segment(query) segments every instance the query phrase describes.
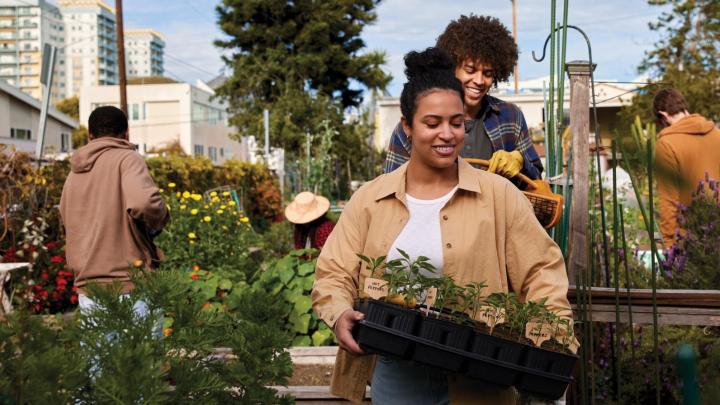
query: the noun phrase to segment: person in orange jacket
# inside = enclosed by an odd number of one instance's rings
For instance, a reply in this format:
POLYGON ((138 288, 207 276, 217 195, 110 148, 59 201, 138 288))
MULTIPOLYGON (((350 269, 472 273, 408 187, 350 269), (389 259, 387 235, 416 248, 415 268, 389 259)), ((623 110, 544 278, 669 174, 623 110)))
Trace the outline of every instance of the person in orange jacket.
POLYGON ((670 248, 676 241, 682 230, 678 224, 677 216, 682 206, 688 206, 691 202, 693 192, 705 178, 720 180, 720 131, 712 121, 698 114, 691 114, 687 102, 681 92, 673 88, 659 90, 653 101, 653 111, 661 125, 666 126, 658 135, 655 152, 655 164, 660 210, 660 226, 666 248, 670 248))

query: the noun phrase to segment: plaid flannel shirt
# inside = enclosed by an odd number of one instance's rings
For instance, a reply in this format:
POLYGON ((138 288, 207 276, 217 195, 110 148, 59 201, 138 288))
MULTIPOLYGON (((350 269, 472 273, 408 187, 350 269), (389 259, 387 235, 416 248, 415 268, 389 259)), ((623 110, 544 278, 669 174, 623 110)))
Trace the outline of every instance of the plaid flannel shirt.
MULTIPOLYGON (((530 139, 526 122, 520 109, 512 104, 486 94, 489 109, 485 115, 483 122, 493 147, 493 151, 501 150, 512 151, 517 150, 523 155, 523 168, 521 172, 533 180, 541 178, 543 166, 534 148, 530 139)), ((383 169, 386 174, 393 171, 410 159, 411 143, 404 132, 400 122, 394 130, 391 136, 386 158, 383 169)))

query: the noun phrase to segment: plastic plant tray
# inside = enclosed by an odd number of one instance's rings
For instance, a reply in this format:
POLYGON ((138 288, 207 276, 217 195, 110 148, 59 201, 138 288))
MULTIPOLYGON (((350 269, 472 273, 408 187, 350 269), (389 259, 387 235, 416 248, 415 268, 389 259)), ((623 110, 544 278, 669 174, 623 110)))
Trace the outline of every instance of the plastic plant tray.
POLYGON ((356 323, 353 335, 360 346, 368 353, 414 361, 503 386, 514 386, 520 390, 542 398, 557 399, 563 395, 572 379, 571 375, 578 358, 574 355, 559 353, 476 332, 468 326, 455 324, 449 321, 421 316, 419 311, 379 301, 363 300, 356 302, 356 309, 365 314, 365 319, 356 323))

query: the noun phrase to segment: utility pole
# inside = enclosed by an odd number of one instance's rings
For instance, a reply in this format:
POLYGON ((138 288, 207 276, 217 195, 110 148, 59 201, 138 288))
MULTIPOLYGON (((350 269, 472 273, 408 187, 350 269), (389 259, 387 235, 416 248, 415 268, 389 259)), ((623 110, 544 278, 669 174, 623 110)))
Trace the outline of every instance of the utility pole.
POLYGON ((57 52, 57 48, 52 45, 45 43, 42 58, 41 84, 44 85, 43 100, 42 99, 40 118, 38 132, 38 137, 36 143, 35 155, 39 167, 41 166, 44 149, 45 132, 47 125, 47 119, 51 94, 51 89, 53 81, 53 75, 57 52))
POLYGON ((120 101, 120 108, 126 115, 128 114, 127 99, 127 91, 126 68, 124 46, 124 34, 123 21, 122 0, 116 0, 116 33, 119 70, 119 79, 120 101))
MULTIPOLYGON (((517 29, 516 2, 516 0, 511 0, 512 5, 513 31, 513 37, 517 47, 519 46, 518 42, 517 29)), ((514 75, 514 90, 515 94, 518 94, 518 86, 519 88, 518 79, 519 71, 518 66, 518 62, 515 63, 513 77, 514 75)))

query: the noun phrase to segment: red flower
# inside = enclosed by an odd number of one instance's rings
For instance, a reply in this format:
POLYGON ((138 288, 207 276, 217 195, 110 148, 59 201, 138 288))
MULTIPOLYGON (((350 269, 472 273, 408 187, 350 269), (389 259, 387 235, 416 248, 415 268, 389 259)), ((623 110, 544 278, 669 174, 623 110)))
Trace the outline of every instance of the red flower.
POLYGON ((58 284, 56 288, 56 291, 60 292, 64 292, 66 290, 66 286, 63 284, 58 284))
MULTIPOLYGON (((70 299, 69 299, 72 304, 76 304, 78 301, 78 296, 75 294, 74 294, 70 296, 70 299)), ((73 287, 73 290, 75 290, 75 287, 73 287)))
POLYGON ((74 294, 75 293, 77 292, 77 287, 75 286, 73 286, 71 290, 74 294))
POLYGON ((33 309, 35 313, 40 313, 42 309, 41 305, 38 303, 37 303, 33 305, 33 309))
POLYGON ((52 299, 55 300, 59 300, 61 297, 60 291, 59 289, 52 294, 52 299))
POLYGON ((54 242, 49 242, 45 244, 45 247, 48 249, 52 249, 56 247, 57 246, 57 242, 56 242, 52 241, 54 242))
POLYGON ((63 287, 67 285, 68 281, 64 278, 60 277, 58 277, 56 281, 58 286, 63 286, 63 287))
POLYGON ((190 277, 192 278, 190 279, 197 280, 199 277, 199 275, 195 273, 192 273, 190 277))
POLYGON ((53 263, 57 264, 61 264, 65 261, 63 257, 58 255, 55 255, 54 257, 53 255, 50 261, 53 263))
POLYGON ((41 279, 44 280, 49 280, 49 274, 46 272, 42 272, 40 276, 41 279))

